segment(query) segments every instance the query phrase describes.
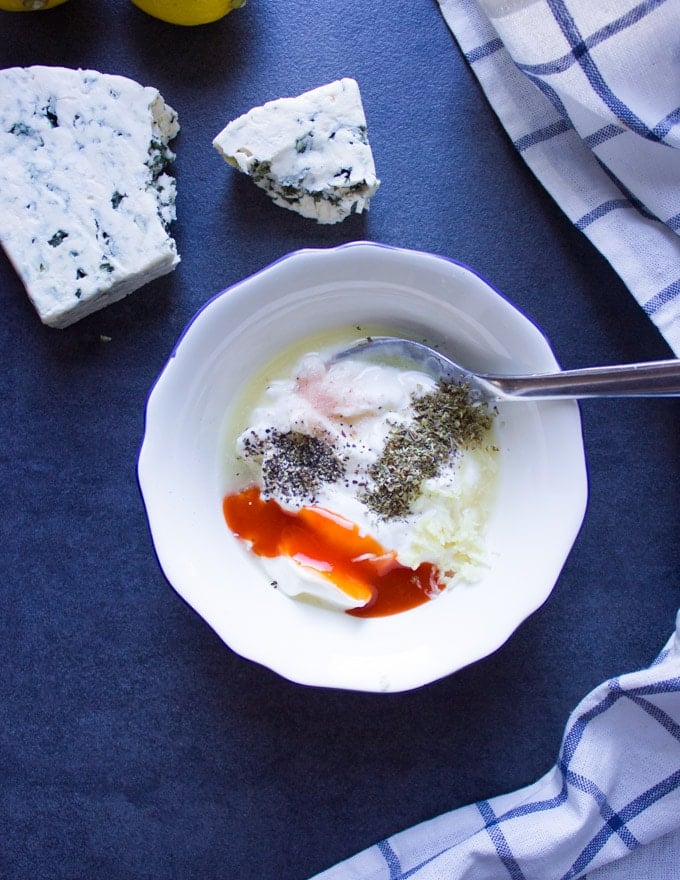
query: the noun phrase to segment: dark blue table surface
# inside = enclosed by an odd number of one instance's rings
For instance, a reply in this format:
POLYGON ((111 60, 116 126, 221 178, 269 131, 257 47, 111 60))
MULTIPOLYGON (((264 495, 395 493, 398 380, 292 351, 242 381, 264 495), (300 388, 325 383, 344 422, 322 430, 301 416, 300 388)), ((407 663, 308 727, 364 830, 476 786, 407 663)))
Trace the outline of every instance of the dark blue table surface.
POLYGON ((183 261, 174 273, 64 331, 42 327, 4 255, 0 257, 0 549, 0 875, 8 880, 79 878, 301 880, 391 833, 457 806, 530 783, 553 765, 569 710, 604 678, 649 664, 670 634, 678 604, 678 401, 584 401, 582 412, 591 494, 585 523, 551 597, 496 654, 437 683, 405 694, 377 695, 301 687, 232 653, 166 583, 155 558, 135 475, 147 394, 186 322, 210 296, 294 249, 365 239, 443 254, 475 267, 544 330, 565 367, 670 357, 671 352, 607 263, 561 214, 518 157, 481 93, 433 0, 252 1, 217 24, 194 28, 173 27, 149 17, 124 0, 71 0, 54 11, 28 15, 0 13, 0 66, 44 64, 94 68, 154 85, 179 112, 182 130, 177 140, 178 220, 173 229, 183 261), (370 214, 327 228, 277 208, 247 180, 226 167, 210 140, 230 119, 267 100, 301 91, 349 75, 360 83, 381 185, 370 214))

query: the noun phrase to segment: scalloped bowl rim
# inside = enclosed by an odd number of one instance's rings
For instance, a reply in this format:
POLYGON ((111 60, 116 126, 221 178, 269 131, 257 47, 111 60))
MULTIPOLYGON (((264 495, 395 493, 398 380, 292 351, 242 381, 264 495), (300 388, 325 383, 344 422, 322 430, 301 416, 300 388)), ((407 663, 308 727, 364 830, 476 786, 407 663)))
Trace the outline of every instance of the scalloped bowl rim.
POLYGON ((138 479, 156 555, 168 582, 233 651, 300 684, 377 692, 405 691, 438 680, 496 651, 550 595, 581 527, 587 504, 587 472, 578 404, 573 401, 526 402, 502 405, 497 419, 501 458, 498 498, 489 526, 490 565, 479 584, 458 587, 413 611, 387 618, 361 619, 295 602, 272 589, 253 556, 230 534, 222 518, 221 501, 225 488, 222 460, 226 413, 243 383, 272 356, 300 339, 332 327, 388 323, 395 331, 447 347, 455 358, 472 370, 507 372, 556 371, 559 367, 544 333, 477 272, 451 258, 369 242, 354 242, 330 248, 296 250, 214 296, 191 318, 150 391, 138 464, 138 479))

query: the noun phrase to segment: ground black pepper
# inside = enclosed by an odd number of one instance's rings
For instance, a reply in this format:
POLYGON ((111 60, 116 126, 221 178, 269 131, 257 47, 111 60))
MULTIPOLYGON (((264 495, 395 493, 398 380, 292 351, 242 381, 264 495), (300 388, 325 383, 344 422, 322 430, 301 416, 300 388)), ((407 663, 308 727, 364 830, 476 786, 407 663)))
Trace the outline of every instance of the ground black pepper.
POLYGON ((247 457, 261 457, 262 490, 264 496, 275 496, 282 500, 313 503, 321 485, 334 482, 342 478, 345 472, 345 466, 335 453, 332 446, 322 439, 295 431, 282 432, 272 429, 263 437, 255 434, 243 440, 243 454, 247 457))

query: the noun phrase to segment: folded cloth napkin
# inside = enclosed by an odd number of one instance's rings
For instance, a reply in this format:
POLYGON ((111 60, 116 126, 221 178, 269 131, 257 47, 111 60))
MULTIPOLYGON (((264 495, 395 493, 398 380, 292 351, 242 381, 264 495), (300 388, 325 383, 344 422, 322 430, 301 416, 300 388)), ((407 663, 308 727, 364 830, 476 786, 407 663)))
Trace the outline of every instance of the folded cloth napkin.
POLYGON ((315 880, 407 880, 564 880, 588 876, 589 880, 678 879, 680 866, 680 615, 678 611, 675 633, 651 667, 607 681, 591 692, 573 712, 568 720, 555 768, 529 787, 458 809, 404 831, 318 875, 315 880))
POLYGON ((680 357, 680 0, 438 0, 442 13, 500 121, 531 170, 571 220, 605 256, 676 353, 680 357))

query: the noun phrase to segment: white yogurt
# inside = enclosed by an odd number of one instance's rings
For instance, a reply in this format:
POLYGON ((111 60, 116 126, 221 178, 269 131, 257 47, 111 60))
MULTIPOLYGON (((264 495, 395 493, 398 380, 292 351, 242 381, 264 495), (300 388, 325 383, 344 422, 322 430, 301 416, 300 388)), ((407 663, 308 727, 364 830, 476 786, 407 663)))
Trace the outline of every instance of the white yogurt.
MULTIPOLYGON (((414 569, 426 561, 438 566, 444 585, 476 580, 485 563, 484 530, 493 495, 497 464, 491 441, 476 450, 460 450, 439 474, 425 481, 409 515, 388 520, 378 515, 361 500, 362 487, 371 487, 370 469, 379 457, 394 426, 407 426, 413 422, 412 398, 434 392, 436 380, 421 371, 348 359, 329 363, 327 352, 305 354, 296 364, 289 377, 270 382, 247 419, 248 426, 236 440, 237 451, 248 472, 247 483, 259 485, 265 497, 272 497, 288 510, 315 503, 357 524, 362 534, 371 535, 388 550, 396 550, 399 562, 414 569), (268 485, 263 477, 263 459, 252 450, 266 448, 269 439, 276 433, 294 432, 316 438, 331 449, 344 466, 342 477, 316 485, 311 497, 295 497, 281 485, 268 485)), ((321 577, 288 559, 262 559, 269 577, 288 595, 313 599, 344 610, 361 604, 321 577)))

